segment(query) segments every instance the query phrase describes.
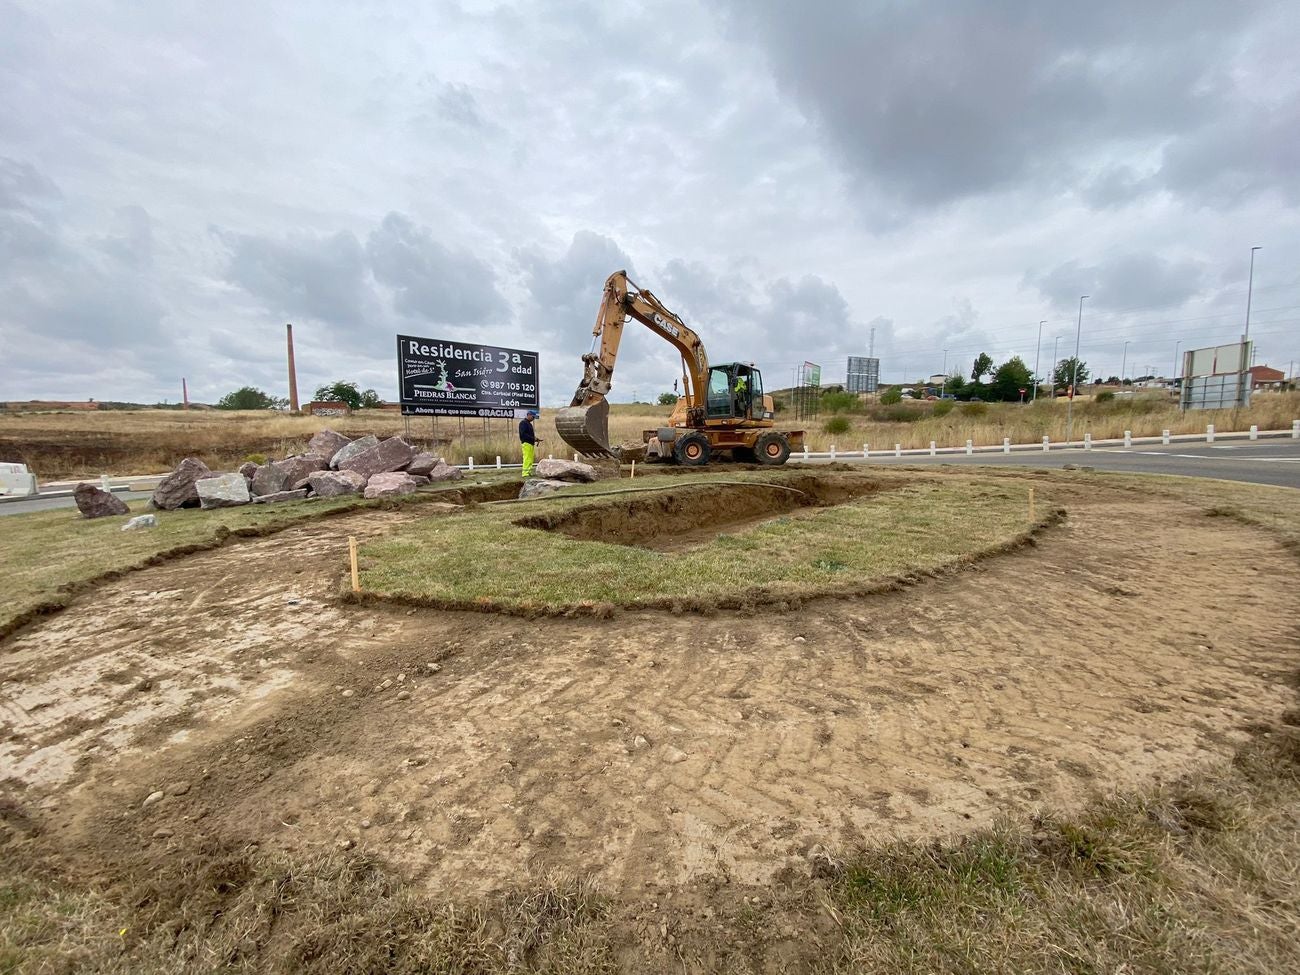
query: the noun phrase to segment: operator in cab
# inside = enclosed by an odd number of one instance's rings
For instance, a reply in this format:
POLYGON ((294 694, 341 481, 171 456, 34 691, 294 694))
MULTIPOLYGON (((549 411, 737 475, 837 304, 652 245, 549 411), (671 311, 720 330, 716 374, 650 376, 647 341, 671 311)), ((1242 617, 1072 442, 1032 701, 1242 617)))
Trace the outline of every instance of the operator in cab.
POLYGON ((527 478, 532 476, 536 455, 536 445, 542 441, 536 437, 533 421, 539 417, 539 413, 535 410, 528 410, 519 424, 519 439, 521 444, 522 462, 522 477, 527 478))

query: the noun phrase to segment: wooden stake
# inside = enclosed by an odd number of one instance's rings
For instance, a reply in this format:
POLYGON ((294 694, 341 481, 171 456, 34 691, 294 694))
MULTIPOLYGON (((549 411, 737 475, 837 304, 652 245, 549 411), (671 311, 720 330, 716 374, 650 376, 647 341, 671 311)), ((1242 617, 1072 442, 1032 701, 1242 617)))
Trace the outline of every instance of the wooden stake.
POLYGON ((1032 486, 1028 488, 1029 510, 1029 515, 1031 522, 1035 519, 1035 490, 1032 486))
POLYGON ((358 568, 357 542, 354 536, 349 536, 349 550, 352 591, 355 593, 360 591, 358 568))

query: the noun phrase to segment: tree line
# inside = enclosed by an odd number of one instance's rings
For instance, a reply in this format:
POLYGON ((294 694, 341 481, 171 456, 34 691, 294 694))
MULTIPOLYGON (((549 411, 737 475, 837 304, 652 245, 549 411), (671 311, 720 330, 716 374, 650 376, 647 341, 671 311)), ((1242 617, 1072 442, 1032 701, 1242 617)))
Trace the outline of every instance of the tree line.
MULTIPOLYGON (((319 402, 344 402, 353 410, 381 406, 382 400, 374 389, 361 390, 356 383, 341 380, 319 386, 313 394, 312 399, 319 402)), ((272 396, 255 387, 246 386, 226 394, 216 404, 218 409, 244 410, 282 409, 289 404, 286 398, 272 396)))

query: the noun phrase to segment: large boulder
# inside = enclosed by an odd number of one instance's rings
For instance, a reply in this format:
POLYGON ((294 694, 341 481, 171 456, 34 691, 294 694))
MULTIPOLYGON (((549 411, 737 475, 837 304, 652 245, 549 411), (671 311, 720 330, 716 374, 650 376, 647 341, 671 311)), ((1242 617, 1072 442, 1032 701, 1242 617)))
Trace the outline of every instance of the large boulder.
POLYGON ((195 484, 202 508, 207 509, 230 507, 248 504, 251 500, 247 482, 241 473, 235 472, 199 479, 195 484))
POLYGON ((162 510, 174 510, 186 507, 197 507, 200 502, 195 484, 199 479, 213 476, 211 470, 201 461, 196 458, 185 458, 174 471, 160 482, 151 499, 152 506, 162 510))
POLYGON ((464 477, 464 473, 459 468, 451 466, 440 460, 439 463, 426 474, 430 482, 457 481, 464 477))
POLYGON ((251 489, 253 494, 259 496, 295 489, 295 486, 310 474, 328 468, 328 462, 319 456, 308 454, 288 458, 261 466, 254 475, 251 489))
POLYGON ((258 504, 273 503, 288 501, 302 500, 306 499, 308 493, 306 489, 280 491, 270 494, 261 496, 253 497, 253 502, 258 504))
POLYGON ((535 466, 535 475, 541 479, 562 480, 580 482, 591 482, 598 479, 600 473, 592 466, 585 463, 567 460, 546 459, 537 462, 535 466))
POLYGON ((327 428, 314 435, 308 443, 306 453, 320 457, 328 464, 335 454, 351 443, 352 439, 327 428))
POLYGON ((367 479, 367 483, 377 474, 399 471, 413 460, 416 455, 415 449, 399 437, 392 437, 381 442, 376 446, 354 456, 338 465, 339 470, 354 471, 367 479))
POLYGON ((96 518, 129 514, 129 508, 123 500, 92 484, 83 482, 78 484, 74 490, 74 499, 79 510, 85 518, 96 518))
POLYGON ((312 493, 319 498, 330 498, 359 493, 366 487, 366 480, 360 475, 350 471, 320 471, 308 475, 307 482, 312 493))
POLYGON ((427 475, 442 462, 440 458, 428 452, 419 452, 404 469, 412 475, 427 475))
POLYGON ((382 472, 374 475, 368 480, 364 492, 364 497, 370 499, 390 497, 414 493, 417 485, 411 476, 403 472, 382 472))
POLYGON ((379 445, 380 441, 376 435, 367 435, 350 442, 336 452, 330 460, 329 466, 334 469, 339 469, 348 461, 358 455, 379 445))
POLYGON ((240 474, 251 481, 258 469, 259 465, 250 461, 242 464, 238 470, 240 474))
POLYGON ((531 477, 525 480, 518 497, 522 500, 539 497, 570 486, 571 482, 544 479, 536 477, 531 477))

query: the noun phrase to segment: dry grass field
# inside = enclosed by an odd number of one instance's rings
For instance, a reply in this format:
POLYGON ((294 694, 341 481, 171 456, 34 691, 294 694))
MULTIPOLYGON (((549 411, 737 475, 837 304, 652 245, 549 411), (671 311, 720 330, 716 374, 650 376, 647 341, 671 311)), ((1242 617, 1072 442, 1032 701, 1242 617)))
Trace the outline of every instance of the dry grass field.
MULTIPOLYGON (((231 468, 250 456, 280 457, 301 450, 312 434, 327 426, 349 435, 375 433, 381 436, 408 433, 413 442, 459 464, 471 457, 491 464, 499 454, 506 463, 518 463, 519 451, 513 421, 491 420, 485 439, 483 421, 404 419, 393 411, 361 411, 346 419, 308 417, 266 412, 144 410, 14 414, 0 412, 0 460, 24 462, 43 479, 155 473, 170 469, 184 456, 197 456, 215 469, 231 468)), ((1042 400, 1035 404, 960 404, 907 401, 894 407, 865 406, 862 413, 829 414, 798 424, 779 412, 778 425, 785 429, 805 428, 811 449, 860 450, 864 442, 876 449, 927 447, 932 440, 941 446, 962 446, 968 438, 978 445, 1000 444, 1005 436, 1014 443, 1037 442, 1044 435, 1063 442, 1067 427, 1065 402, 1042 400), (834 416, 848 425, 844 432, 828 433, 826 427, 834 416)), ((1136 436, 1202 432, 1210 422, 1220 431, 1241 430, 1254 424, 1263 429, 1286 428, 1300 415, 1300 393, 1259 394, 1250 410, 1180 413, 1164 393, 1100 402, 1081 397, 1075 404, 1074 437, 1089 433, 1096 439, 1121 437, 1126 429, 1136 436)), ((662 424, 670 409, 625 404, 612 407, 610 419, 611 442, 640 440, 642 431, 662 424)), ((566 449, 553 430, 553 410, 544 412, 537 432, 546 440, 541 453, 564 456, 566 449)))

